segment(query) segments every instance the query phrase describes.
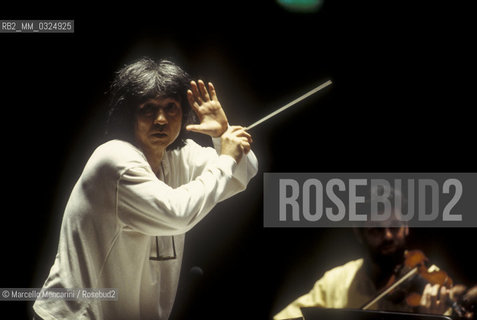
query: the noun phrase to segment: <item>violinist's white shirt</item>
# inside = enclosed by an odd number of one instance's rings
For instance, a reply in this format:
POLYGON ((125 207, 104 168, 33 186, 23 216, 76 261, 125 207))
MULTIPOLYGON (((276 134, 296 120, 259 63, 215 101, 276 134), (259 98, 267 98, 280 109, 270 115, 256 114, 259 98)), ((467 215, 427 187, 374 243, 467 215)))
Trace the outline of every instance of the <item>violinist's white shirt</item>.
MULTIPOLYGON (((301 310, 302 307, 345 308, 359 309, 378 294, 378 290, 363 268, 363 259, 358 259, 347 262, 343 265, 334 268, 328 271, 316 282, 311 290, 306 294, 302 295, 273 317, 273 320, 298 318, 303 317, 301 310)), ((411 312, 412 308, 404 304, 395 304, 387 300, 383 299, 369 309, 376 310, 381 310, 407 312, 411 312)), ((428 272, 439 270, 438 266, 433 265, 428 268, 428 272)))

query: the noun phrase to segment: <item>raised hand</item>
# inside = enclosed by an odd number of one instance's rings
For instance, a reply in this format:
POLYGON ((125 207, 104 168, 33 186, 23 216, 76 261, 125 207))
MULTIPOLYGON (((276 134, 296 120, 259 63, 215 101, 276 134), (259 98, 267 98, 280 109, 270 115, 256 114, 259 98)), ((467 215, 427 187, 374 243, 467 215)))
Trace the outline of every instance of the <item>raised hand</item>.
POLYGON ((191 81, 191 90, 186 91, 189 103, 199 118, 200 124, 191 124, 186 127, 187 130, 209 135, 213 137, 219 137, 227 130, 228 124, 226 116, 219 101, 218 100, 215 89, 212 83, 208 82, 208 90, 202 80, 198 80, 198 85, 195 81, 191 81))

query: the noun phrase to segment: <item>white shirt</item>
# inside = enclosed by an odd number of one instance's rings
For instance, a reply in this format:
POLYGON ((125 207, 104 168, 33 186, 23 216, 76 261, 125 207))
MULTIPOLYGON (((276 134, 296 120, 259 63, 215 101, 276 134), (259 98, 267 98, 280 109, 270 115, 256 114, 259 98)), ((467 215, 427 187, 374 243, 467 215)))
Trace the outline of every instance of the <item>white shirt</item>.
POLYGON ((202 147, 189 139, 183 148, 166 152, 162 160, 159 178, 155 175, 142 152, 130 143, 118 140, 109 141, 97 148, 87 163, 69 198, 63 218, 57 255, 43 288, 118 288, 118 301, 108 301, 98 299, 69 301, 57 299, 37 300, 34 305, 35 312, 45 320, 58 319, 167 319, 171 311, 177 290, 183 251, 185 233, 201 220, 217 203, 245 189, 248 182, 257 172, 258 161, 252 151, 237 164, 232 157, 218 154, 220 139, 213 139, 215 149, 202 147), (162 261, 152 260, 157 257, 158 250, 162 261))
MULTIPOLYGON (((364 269, 364 260, 362 259, 353 260, 325 272, 323 276, 316 282, 310 292, 301 296, 291 303, 284 309, 273 317, 274 320, 303 318, 301 308, 309 307, 361 309, 366 304, 376 297, 379 291, 369 276, 364 269)), ((394 302, 383 299, 370 308, 370 310, 379 310, 403 312, 413 312, 412 307, 408 306, 405 301, 399 302, 394 302)), ((432 265, 428 268, 429 272, 439 270, 438 266, 432 265)))

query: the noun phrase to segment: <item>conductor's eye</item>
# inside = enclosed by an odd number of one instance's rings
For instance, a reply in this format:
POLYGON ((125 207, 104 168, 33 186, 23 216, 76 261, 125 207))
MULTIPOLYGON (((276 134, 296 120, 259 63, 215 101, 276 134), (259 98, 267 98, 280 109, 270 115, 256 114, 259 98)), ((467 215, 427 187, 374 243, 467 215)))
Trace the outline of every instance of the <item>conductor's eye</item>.
POLYGON ((139 109, 140 114, 146 117, 153 117, 157 111, 157 106, 154 106, 156 105, 149 103, 145 103, 147 104, 142 105, 139 109))
POLYGON ((179 112, 179 108, 181 108, 175 103, 171 103, 173 102, 169 103, 168 103, 164 109, 165 113, 166 113, 171 116, 175 116, 179 112))

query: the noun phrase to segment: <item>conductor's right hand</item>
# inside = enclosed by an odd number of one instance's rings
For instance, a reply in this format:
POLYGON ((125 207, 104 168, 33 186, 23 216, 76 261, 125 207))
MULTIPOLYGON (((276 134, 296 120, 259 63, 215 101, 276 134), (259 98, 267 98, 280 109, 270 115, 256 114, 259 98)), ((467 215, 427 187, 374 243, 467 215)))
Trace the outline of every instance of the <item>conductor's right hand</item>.
POLYGON ((229 126, 227 130, 221 135, 221 154, 229 155, 238 163, 245 152, 246 155, 251 149, 252 138, 250 134, 246 132, 244 128, 240 126, 229 126))

